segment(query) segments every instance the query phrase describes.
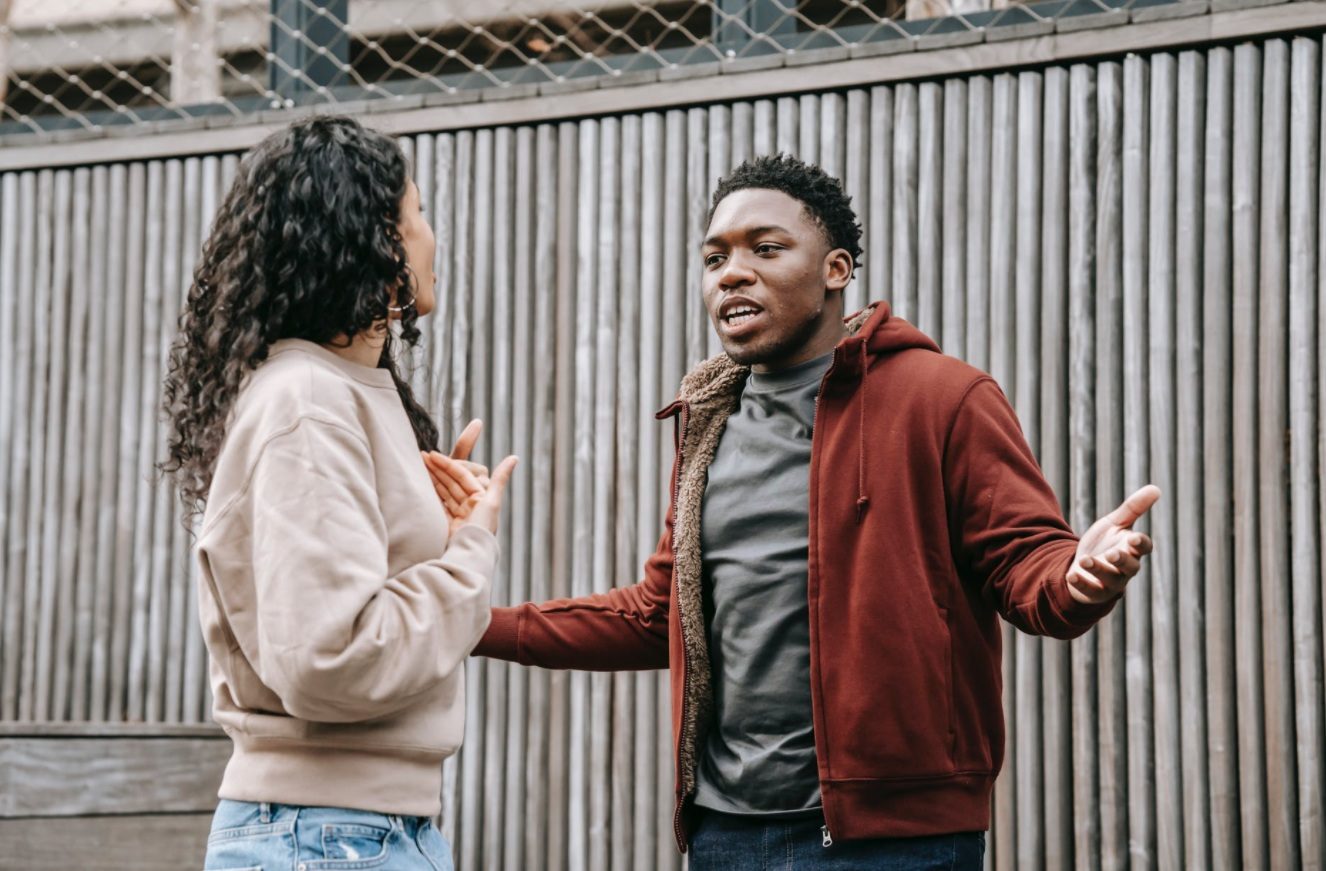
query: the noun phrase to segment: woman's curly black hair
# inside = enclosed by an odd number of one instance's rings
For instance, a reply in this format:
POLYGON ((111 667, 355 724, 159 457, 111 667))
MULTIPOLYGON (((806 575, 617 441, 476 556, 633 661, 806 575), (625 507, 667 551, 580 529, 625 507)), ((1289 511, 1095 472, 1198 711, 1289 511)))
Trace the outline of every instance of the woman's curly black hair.
POLYGON ((713 196, 708 216, 709 221, 722 200, 734 192, 745 189, 768 189, 780 191, 801 202, 824 233, 832 249, 845 249, 853 259, 853 271, 862 264, 861 226, 840 181, 824 172, 819 166, 807 164, 792 156, 780 153, 746 160, 720 180, 713 196))
MULTIPOLYGON (((268 137, 245 156, 204 244, 171 351, 164 386, 164 409, 170 425, 167 458, 159 468, 172 478, 191 517, 199 513, 205 502, 231 410, 244 378, 267 357, 272 342, 292 337, 325 343, 381 328, 393 303, 401 308, 399 338, 412 347, 419 339, 411 273, 397 224, 411 172, 397 142, 346 117, 324 116, 302 120, 268 137)), ((435 449, 438 437, 436 425, 415 398, 393 362, 390 330, 378 365, 391 373, 421 449, 435 449)))

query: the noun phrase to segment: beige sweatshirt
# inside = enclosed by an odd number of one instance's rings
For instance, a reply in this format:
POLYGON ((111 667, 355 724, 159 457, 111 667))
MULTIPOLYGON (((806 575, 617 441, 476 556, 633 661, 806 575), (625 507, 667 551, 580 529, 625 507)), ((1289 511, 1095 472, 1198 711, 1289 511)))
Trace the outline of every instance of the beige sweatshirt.
POLYGON ((438 813, 442 762, 461 743, 464 724, 464 662, 489 623, 490 581, 497 562, 497 541, 488 530, 466 524, 449 538, 448 521, 418 451, 412 429, 388 372, 355 364, 311 342, 282 339, 241 390, 219 456, 196 548, 200 569, 200 615, 210 660, 215 719, 233 739, 235 748, 218 795, 226 799, 353 808, 406 816, 438 813))

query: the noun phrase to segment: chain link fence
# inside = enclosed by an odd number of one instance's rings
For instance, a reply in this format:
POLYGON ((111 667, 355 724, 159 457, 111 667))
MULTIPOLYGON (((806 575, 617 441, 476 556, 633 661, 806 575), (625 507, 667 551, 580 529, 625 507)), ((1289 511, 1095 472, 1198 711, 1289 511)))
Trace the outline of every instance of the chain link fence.
POLYGON ((532 96, 560 88, 590 87, 598 80, 653 81, 680 69, 695 75, 698 65, 777 66, 799 55, 801 60, 862 56, 1049 32, 1103 17, 1126 23, 1144 8, 1162 18, 1160 7, 1206 6, 1177 0, 1054 0, 1032 3, 980 0, 517 0, 484 4, 449 0, 0 0, 0 134, 98 131, 172 119, 239 119, 257 112, 370 100, 438 104, 487 92, 487 97, 532 96))

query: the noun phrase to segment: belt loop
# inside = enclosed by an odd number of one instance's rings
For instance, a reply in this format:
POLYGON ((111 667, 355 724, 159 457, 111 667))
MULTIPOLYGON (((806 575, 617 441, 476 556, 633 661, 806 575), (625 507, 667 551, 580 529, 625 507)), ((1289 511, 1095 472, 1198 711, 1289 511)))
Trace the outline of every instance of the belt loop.
POLYGON ((267 824, 271 822, 271 803, 263 802, 259 804, 260 822, 263 824, 267 824))

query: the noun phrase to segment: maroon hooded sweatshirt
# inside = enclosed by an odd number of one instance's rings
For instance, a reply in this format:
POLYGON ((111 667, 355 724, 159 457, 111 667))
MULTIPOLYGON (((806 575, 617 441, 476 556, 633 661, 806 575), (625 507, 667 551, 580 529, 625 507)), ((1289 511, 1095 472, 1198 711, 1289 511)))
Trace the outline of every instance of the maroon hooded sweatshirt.
MULTIPOLYGON (((1114 606, 1081 604, 1070 596, 1065 579, 1078 543, 1023 437, 1014 412, 991 376, 941 352, 934 342, 879 303, 853 317, 821 385, 813 433, 809 488, 808 582, 812 711, 824 818, 833 839, 934 835, 987 829, 992 789, 1004 754, 999 616, 1028 633, 1068 639, 1080 635, 1114 606)), ((721 355, 701 364, 684 378, 677 401, 657 415, 676 421, 673 497, 664 533, 638 584, 590 596, 493 610, 491 625, 474 653, 543 667, 594 670, 671 668, 676 779, 675 836, 685 852, 698 757, 713 708, 701 589, 700 514, 707 473, 728 416, 737 408, 748 371, 721 355)))

